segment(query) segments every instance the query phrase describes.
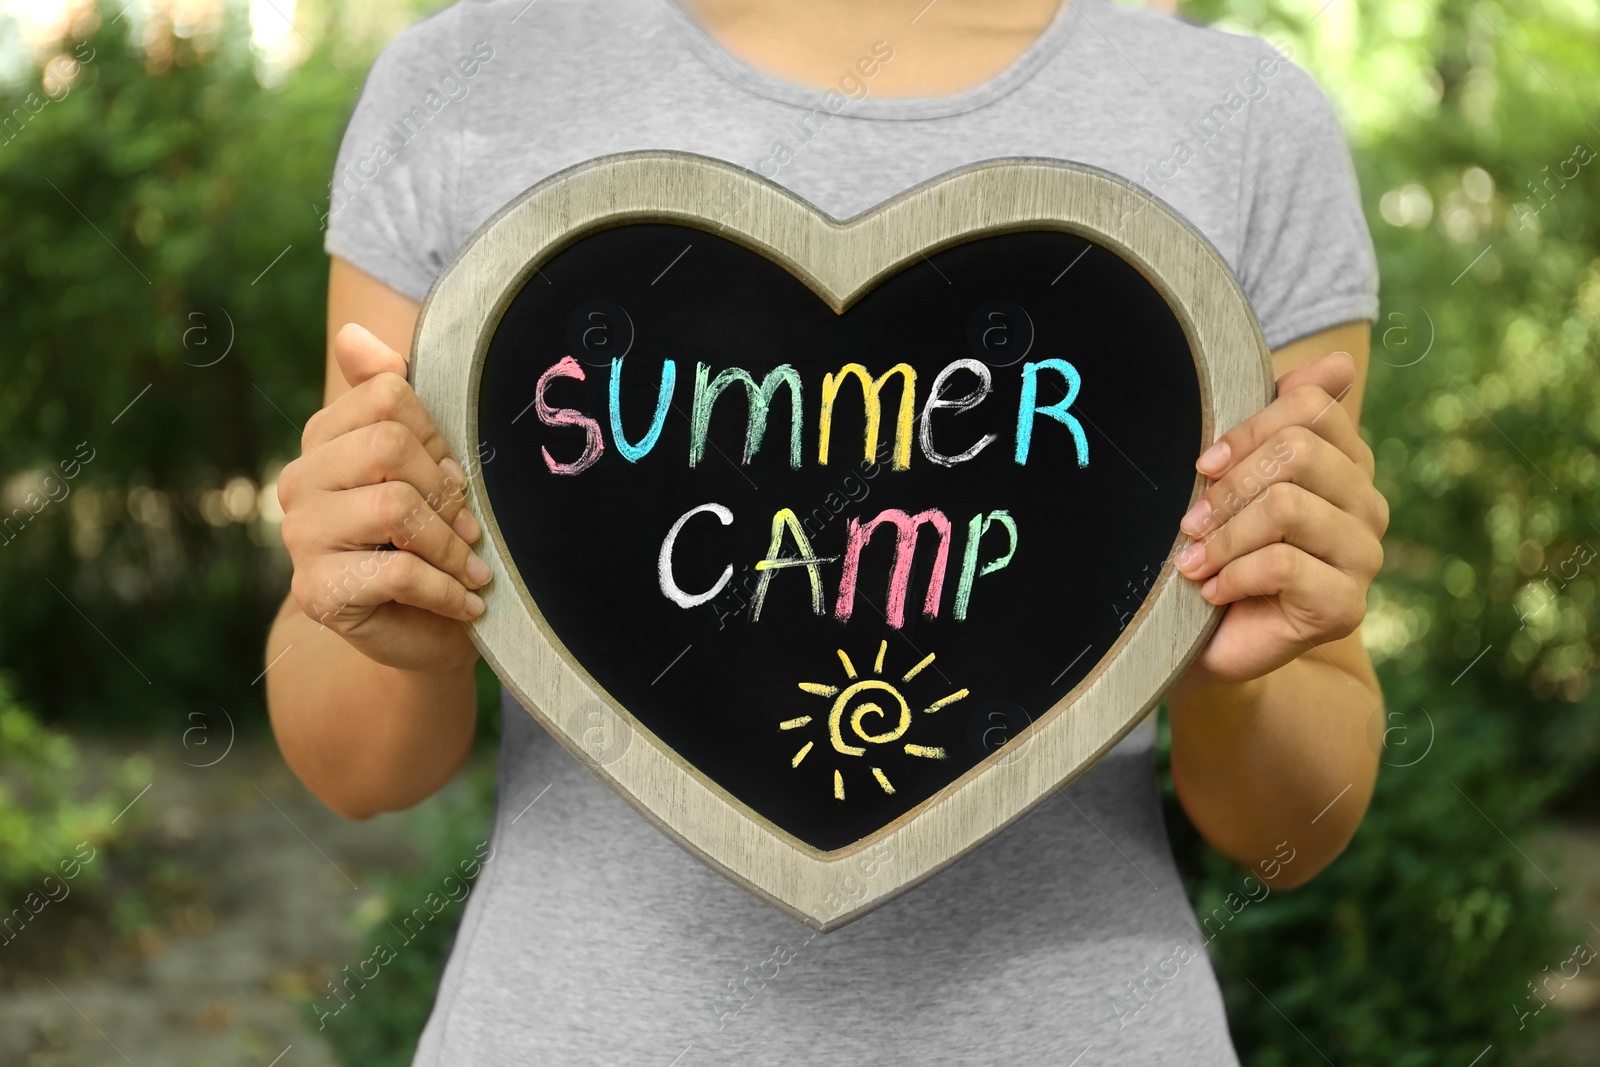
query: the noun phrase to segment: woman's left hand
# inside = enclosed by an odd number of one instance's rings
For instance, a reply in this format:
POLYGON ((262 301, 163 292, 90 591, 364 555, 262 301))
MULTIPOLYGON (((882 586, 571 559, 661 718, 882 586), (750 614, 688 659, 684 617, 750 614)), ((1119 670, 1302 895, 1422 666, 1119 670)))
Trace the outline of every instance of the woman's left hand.
POLYGON ((1388 504, 1374 486, 1374 457, 1339 401, 1355 380, 1356 366, 1347 354, 1337 351, 1281 377, 1275 402, 1231 429, 1201 455, 1195 466, 1214 482, 1182 520, 1181 528, 1192 540, 1174 560, 1181 574, 1201 583, 1201 594, 1211 603, 1230 607, 1190 672, 1218 681, 1237 682, 1258 678, 1305 654, 1310 648, 1354 633, 1364 616, 1368 586, 1383 562, 1380 540, 1389 522, 1388 504))

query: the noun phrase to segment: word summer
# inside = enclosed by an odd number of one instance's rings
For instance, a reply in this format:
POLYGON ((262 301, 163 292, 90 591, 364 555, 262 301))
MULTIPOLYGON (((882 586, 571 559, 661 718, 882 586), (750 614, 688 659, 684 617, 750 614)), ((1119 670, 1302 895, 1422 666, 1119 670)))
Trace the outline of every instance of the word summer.
MULTIPOLYGON (((900 383, 890 467, 899 472, 910 469, 914 425, 920 450, 929 462, 947 468, 972 460, 996 441, 999 435, 990 432, 959 454, 940 453, 933 441, 933 417, 936 412, 964 413, 976 407, 992 392, 993 379, 988 365, 971 358, 952 361, 935 376, 917 419, 917 371, 902 361, 875 378, 863 364, 853 362, 822 376, 817 422, 816 464, 829 464, 835 402, 851 379, 859 385, 864 406, 863 458, 873 460, 881 430, 883 390, 896 377, 900 383), (946 397, 945 386, 962 371, 975 377, 977 383, 963 397, 946 397)), ((704 461, 713 409, 720 394, 739 384, 748 400, 743 461, 747 466, 763 445, 770 413, 781 389, 787 392, 789 404, 789 466, 800 469, 805 451, 803 380, 793 366, 784 363, 768 372, 759 384, 748 371, 735 366, 713 374, 705 363, 697 363, 693 387, 687 462, 692 469, 704 461)), ((1060 358, 1022 364, 1021 387, 1012 457, 1019 466, 1029 462, 1035 423, 1041 417, 1059 424, 1071 436, 1078 468, 1088 466, 1089 446, 1080 421, 1068 411, 1082 389, 1076 367, 1060 358), (1061 400, 1042 405, 1038 404, 1039 380, 1044 374, 1058 379, 1067 392, 1061 400)), ((545 426, 583 429, 585 443, 581 454, 560 460, 545 446, 540 450, 551 473, 576 476, 596 464, 608 450, 601 422, 576 409, 551 406, 546 396, 556 379, 586 380, 585 369, 569 355, 544 371, 538 380, 533 405, 545 426)), ((678 385, 676 361, 663 359, 653 417, 645 434, 631 441, 622 424, 621 399, 624 361, 616 358, 610 366, 609 409, 610 445, 629 463, 636 463, 656 448, 678 385)))

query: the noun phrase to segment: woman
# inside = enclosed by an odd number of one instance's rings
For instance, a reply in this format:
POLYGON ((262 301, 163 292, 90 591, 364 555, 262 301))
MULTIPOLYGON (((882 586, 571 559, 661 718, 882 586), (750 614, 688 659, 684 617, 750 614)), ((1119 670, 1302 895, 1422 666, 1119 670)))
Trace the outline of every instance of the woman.
MULTIPOLYGON (((1382 699, 1357 632, 1388 511, 1372 483, 1372 454, 1356 433, 1377 278, 1347 151, 1326 101, 1306 74, 1266 44, 1099 0, 662 0, 467 0, 406 31, 377 61, 351 121, 331 188, 327 401, 279 484, 295 581, 267 645, 271 715, 285 756, 310 790, 352 819, 406 807, 433 793, 460 768, 474 731, 473 648, 460 624, 483 612, 477 520, 455 502, 408 541, 398 524, 461 473, 402 377, 420 301, 443 266, 483 219, 542 177, 594 156, 646 147, 690 150, 754 168, 835 216, 846 218, 942 172, 986 158, 1033 154, 1082 161, 1141 182, 1207 235, 1239 277, 1259 316, 1280 377, 1278 400, 1196 458, 1214 484, 1183 526, 1194 540, 1177 565, 1226 616, 1169 697, 1174 778, 1189 817, 1212 844, 1253 872, 1240 894, 1300 885, 1339 854, 1360 823, 1377 769, 1365 732, 1382 699), (377 577, 335 601, 324 585, 391 539, 403 547, 377 577), (1258 455, 1287 444, 1295 451, 1263 495, 1242 490, 1258 455)), ((512 699, 504 696, 500 796, 493 841, 418 1051, 417 1064, 1237 1063, 1203 945, 1226 929, 1194 923, 1165 838, 1152 766, 1153 725, 1142 725, 1083 778, 953 868, 840 931, 818 936, 728 883, 660 835, 557 746, 512 699)))

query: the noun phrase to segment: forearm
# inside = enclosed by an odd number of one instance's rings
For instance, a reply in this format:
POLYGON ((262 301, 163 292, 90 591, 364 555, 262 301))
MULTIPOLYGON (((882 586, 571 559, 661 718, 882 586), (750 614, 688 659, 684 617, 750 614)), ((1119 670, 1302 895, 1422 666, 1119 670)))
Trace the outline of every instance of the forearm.
POLYGON ((1314 649, 1263 677, 1244 683, 1216 682, 1192 670, 1168 693, 1172 770, 1178 794, 1192 822, 1215 848, 1249 868, 1273 856, 1277 844, 1287 841, 1297 856, 1274 885, 1291 888, 1308 880, 1341 853, 1362 820, 1376 778, 1377 756, 1368 740, 1369 725, 1383 699, 1358 634, 1314 649))
POLYGON ((274 732, 287 762, 304 784, 333 810, 349 818, 364 818, 377 813, 406 808, 429 796, 453 776, 467 757, 475 729, 476 711, 472 646, 465 641, 459 661, 434 672, 398 669, 372 661, 331 630, 322 628, 290 601, 279 612, 268 639, 266 684, 268 707, 274 732))

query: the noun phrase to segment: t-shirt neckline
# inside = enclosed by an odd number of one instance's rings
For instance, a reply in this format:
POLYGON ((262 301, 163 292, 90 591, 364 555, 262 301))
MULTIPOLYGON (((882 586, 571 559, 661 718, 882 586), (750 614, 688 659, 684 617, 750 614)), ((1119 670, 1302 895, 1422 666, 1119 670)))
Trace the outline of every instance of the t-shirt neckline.
MULTIPOLYGON (((823 109, 854 118, 889 120, 912 120, 952 116, 984 107, 1008 95, 1031 77, 1063 48, 1078 26, 1081 8, 1092 0, 1064 0, 1047 27, 1013 62, 992 78, 957 93, 932 97, 873 97, 870 92, 870 81, 864 78, 870 93, 865 98, 855 98, 840 90, 846 104, 829 109, 824 103, 834 92, 784 80, 750 66, 714 41, 684 8, 680 0, 661 0, 691 50, 717 75, 746 92, 807 109, 823 109)), ((841 78, 849 72, 860 76, 857 71, 841 71, 841 78)))

